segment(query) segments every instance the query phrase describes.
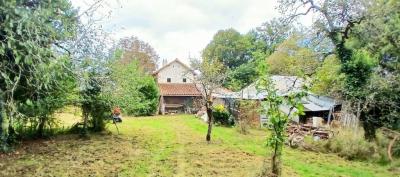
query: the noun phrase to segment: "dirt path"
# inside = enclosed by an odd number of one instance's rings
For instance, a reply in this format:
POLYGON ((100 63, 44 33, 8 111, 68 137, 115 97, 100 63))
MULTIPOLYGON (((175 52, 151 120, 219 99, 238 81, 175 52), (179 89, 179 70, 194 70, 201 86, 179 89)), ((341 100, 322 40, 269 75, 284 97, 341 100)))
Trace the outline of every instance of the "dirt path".
POLYGON ((177 161, 177 168, 175 173, 177 177, 186 177, 186 169, 188 165, 186 155, 185 155, 187 150, 185 149, 193 143, 193 135, 190 133, 193 133, 191 129, 190 129, 185 125, 181 123, 175 123, 177 124, 172 124, 172 125, 176 131, 177 143, 176 157, 177 161))
POLYGON ((174 176, 182 177, 191 176, 254 176, 260 166, 261 158, 257 156, 230 148, 225 146, 222 140, 216 137, 209 145, 205 140, 205 135, 195 131, 184 121, 178 121, 171 125, 176 132, 176 139, 178 147, 172 157, 176 159, 176 169, 174 176))

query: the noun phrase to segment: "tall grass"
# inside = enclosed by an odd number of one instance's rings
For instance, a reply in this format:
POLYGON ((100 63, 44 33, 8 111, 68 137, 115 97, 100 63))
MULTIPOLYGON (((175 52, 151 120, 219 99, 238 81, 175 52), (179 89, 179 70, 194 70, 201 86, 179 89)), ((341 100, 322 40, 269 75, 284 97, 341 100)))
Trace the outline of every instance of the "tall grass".
POLYGON ((377 133, 377 137, 375 141, 370 142, 365 140, 363 136, 365 134, 361 128, 354 129, 342 128, 339 129, 335 129, 335 132, 337 132, 334 137, 328 140, 314 141, 309 137, 305 139, 305 143, 308 148, 316 151, 328 153, 335 153, 344 158, 352 160, 375 161, 384 164, 388 163, 389 161, 387 154, 387 148, 390 140, 379 131, 377 133))

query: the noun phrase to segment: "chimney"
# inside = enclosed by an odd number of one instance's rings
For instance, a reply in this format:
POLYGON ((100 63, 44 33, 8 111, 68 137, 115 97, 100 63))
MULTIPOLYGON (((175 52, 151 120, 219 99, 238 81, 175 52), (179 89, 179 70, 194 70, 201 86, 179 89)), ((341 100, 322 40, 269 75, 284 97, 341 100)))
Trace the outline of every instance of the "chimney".
POLYGON ((167 63, 167 59, 163 59, 162 63, 162 67, 166 65, 167 63))

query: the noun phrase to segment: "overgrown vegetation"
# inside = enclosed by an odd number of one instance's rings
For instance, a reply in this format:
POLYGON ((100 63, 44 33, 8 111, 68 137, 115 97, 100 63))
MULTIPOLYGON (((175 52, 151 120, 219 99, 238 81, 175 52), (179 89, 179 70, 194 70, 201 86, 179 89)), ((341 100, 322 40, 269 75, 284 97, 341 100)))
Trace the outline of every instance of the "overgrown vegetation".
MULTIPOLYGON (((282 176, 282 166, 281 164, 283 148, 286 136, 286 128, 289 121, 294 119, 295 115, 296 116, 302 115, 304 108, 301 99, 305 96, 305 92, 298 92, 293 90, 289 90, 288 95, 280 95, 277 90, 274 84, 267 73, 267 69, 266 65, 261 65, 259 69, 260 75, 260 79, 258 82, 257 89, 261 92, 263 91, 267 93, 265 100, 262 101, 262 112, 268 116, 268 123, 272 130, 270 136, 267 140, 267 145, 272 148, 271 167, 270 172, 266 166, 262 176, 282 176), (288 112, 283 112, 281 109, 282 105, 288 107, 288 112)), ((292 86, 296 84, 297 80, 293 80, 292 86)))
POLYGON ((128 63, 122 61, 117 50, 116 58, 112 65, 112 77, 114 84, 111 89, 114 102, 117 105, 122 109, 125 114, 138 116, 151 115, 155 114, 157 110, 159 98, 158 88, 153 77, 147 74, 139 67, 137 62, 133 61, 128 63))
MULTIPOLYGON (((194 82, 203 95, 201 103, 207 110, 208 125, 204 126, 192 119, 173 118, 175 125, 167 121, 152 121, 133 126, 135 132, 127 131, 130 125, 123 124, 122 132, 135 137, 124 137, 117 145, 130 147, 125 155, 134 156, 140 154, 139 161, 132 164, 129 158, 120 173, 128 175, 148 175, 162 171, 162 175, 172 175, 185 176, 186 161, 185 146, 193 148, 190 152, 199 156, 188 160, 198 165, 205 165, 196 162, 208 157, 214 160, 220 159, 228 154, 229 160, 239 163, 242 157, 248 163, 246 167, 253 171, 266 151, 263 147, 263 137, 268 134, 267 144, 272 148, 271 158, 264 161, 271 162, 272 176, 288 175, 343 176, 373 176, 376 172, 359 166, 365 165, 379 169, 381 176, 398 175, 398 160, 400 153, 399 137, 400 123, 400 24, 400 2, 396 0, 280 0, 278 9, 282 12, 282 18, 271 20, 245 34, 241 34, 234 29, 219 30, 202 53, 203 60, 194 66, 200 73, 194 82), (328 160, 305 166, 299 154, 306 153, 314 159, 322 155, 284 148, 286 126, 289 121, 303 112, 301 100, 307 90, 280 95, 269 78, 270 74, 304 76, 312 83, 311 91, 344 100, 343 118, 350 117, 356 119, 350 127, 356 129, 360 120, 364 131, 350 131, 343 129, 331 139, 324 141, 306 140, 305 149, 328 153, 334 153, 349 160, 370 161, 370 164, 354 162, 361 170, 333 165, 328 160), (267 93, 261 101, 262 113, 267 115, 271 130, 266 133, 249 129, 251 111, 242 111, 256 106, 250 102, 240 102, 237 122, 241 135, 228 128, 234 124, 231 116, 223 106, 213 107, 214 94, 224 86, 236 91, 257 81, 259 90, 267 93), (311 13, 315 17, 311 28, 294 25, 298 17, 311 13), (198 139, 198 132, 205 132, 209 147, 184 136, 198 139), (210 142, 214 123, 226 126, 216 128, 215 145, 210 142), (390 172, 385 166, 377 166, 375 162, 385 164, 391 162, 390 172), (140 153, 132 150, 137 146, 143 149, 140 153), (214 150, 224 156, 212 156, 214 150), (379 133, 383 130, 390 130, 391 134, 379 133), (281 111, 283 106, 288 108, 288 112, 281 111), (175 153, 181 157, 175 158, 170 157, 175 153), (285 152, 293 156, 281 156, 285 152), (158 163, 148 162, 148 158, 158 163), (282 172, 285 168, 292 171, 282 172), (282 158, 287 164, 282 165, 282 158)), ((57 110, 73 105, 80 108, 81 120, 75 124, 71 130, 76 130, 86 138, 90 132, 104 132, 113 107, 120 106, 125 114, 137 116, 154 115, 157 110, 159 95, 156 82, 150 74, 157 68, 158 55, 149 44, 134 37, 123 39, 115 46, 101 27, 94 13, 103 1, 97 1, 85 11, 74 9, 69 0, 0 0, 0 152, 11 152, 22 139, 41 138, 52 136, 59 126, 55 117, 57 110)), ((31 153, 32 157, 25 156, 17 160, 23 166, 43 159, 33 159, 36 153, 31 153), (25 163, 24 159, 32 160, 25 163)), ((0 163, 2 169, 6 163, 6 169, 18 174, 21 170, 14 170, 9 161, 0 163)), ((346 166, 353 165, 339 158, 323 154, 324 158, 337 160, 346 166)), ((215 175, 209 171, 191 171, 190 175, 215 175)), ((231 165, 226 172, 237 171, 238 176, 246 176, 252 173, 234 170, 231 165)), ((84 159, 81 164, 93 163, 99 159, 84 159)), ((57 159, 46 156, 44 162, 48 164, 57 159)), ((210 162, 214 172, 219 164, 210 162)), ((78 142, 70 146, 81 146, 86 143, 78 142)), ((0 154, 8 159, 14 160, 12 156, 0 154)), ((124 150, 119 147, 111 155, 124 150)), ((65 158, 65 156, 51 152, 55 156, 65 158)), ((68 146, 61 145, 65 153, 68 146)), ((46 145, 38 150, 46 151, 46 145)), ((263 175, 269 175, 270 171, 264 171, 263 175)), ((98 152, 106 153, 104 148, 98 152)))
POLYGON ((391 128, 398 123, 398 114, 399 107, 394 105, 396 101, 398 104, 397 87, 391 87, 391 89, 379 87, 379 85, 397 85, 398 83, 398 64, 399 59, 398 46, 393 42, 399 39, 398 29, 399 13, 398 9, 400 4, 394 0, 375 0, 357 1, 353 0, 339 1, 316 1, 312 0, 302 1, 294 1, 280 0, 280 8, 287 20, 291 21, 297 17, 312 12, 318 16, 317 20, 314 23, 317 30, 325 35, 322 37, 329 39, 333 47, 332 53, 337 56, 341 64, 340 72, 344 74, 343 95, 344 99, 350 103, 352 113, 361 121, 364 128, 365 138, 370 141, 374 140, 377 128, 384 126, 391 128), (385 84, 381 83, 375 86, 374 81, 379 78, 386 80, 385 84), (301 12, 296 10, 301 6, 307 11, 301 12), (394 94, 390 97, 386 94, 389 89, 394 94), (380 102, 381 98, 385 98, 386 102, 380 102), (328 8, 334 6, 338 8, 328 8))
MULTIPOLYGON (((60 42, 73 38, 76 31, 76 12, 68 1, 62 0, 50 1, 0 1, 0 8, 0 99, 2 119, 0 119, 0 151, 8 151, 15 141, 18 134, 24 132, 16 132, 15 126, 23 127, 30 124, 31 128, 35 129, 37 135, 43 136, 45 126, 50 123, 52 115, 57 108, 61 107, 65 104, 64 100, 68 92, 71 73, 67 71, 70 64, 68 60, 68 56, 57 53, 53 48, 53 46, 57 48, 60 42)), ((24 127, 17 130, 25 131, 24 127)))
MULTIPOLYGON (((335 129, 336 135, 332 138, 328 140, 319 141, 315 141, 310 137, 305 137, 305 143, 302 148, 313 151, 327 153, 334 153, 341 157, 345 158, 349 160, 368 161, 374 163, 386 164, 390 162, 388 155, 388 146, 390 139, 385 135, 381 132, 377 133, 377 139, 373 142, 369 142, 364 139, 362 129, 353 129, 341 128, 339 129, 335 129)), ((393 155, 399 158, 398 149, 399 144, 396 144, 394 150, 393 155)))
MULTIPOLYGON (((257 129, 249 129, 249 133, 245 135, 239 133, 233 128, 215 126, 213 132, 213 143, 208 144, 204 140, 204 134, 208 125, 190 115, 182 115, 178 116, 161 116, 138 118, 127 118, 123 124, 119 124, 120 135, 116 136, 116 130, 114 126, 107 127, 114 134, 105 134, 91 135, 90 139, 84 141, 77 139, 75 135, 58 136, 51 140, 33 142, 23 146, 10 156, 1 156, 0 161, 1 167, 0 176, 22 176, 27 174, 38 176, 51 174, 61 176, 65 175, 76 176, 87 176, 93 174, 101 176, 149 176, 153 175, 166 176, 256 176, 263 162, 265 154, 270 152, 264 146, 266 131, 257 129)), ((382 165, 367 162, 349 161, 332 154, 317 153, 295 149, 285 148, 283 159, 283 176, 293 177, 302 176, 328 176, 337 177, 341 176, 360 177, 394 177, 399 175, 400 171, 395 165, 382 165)), ((67 114, 63 114, 62 120, 66 119, 67 114)))
POLYGON ((213 111, 214 123, 218 124, 219 125, 227 126, 231 126, 235 124, 235 123, 232 117, 229 112, 228 112, 224 106, 225 105, 217 105, 213 107, 213 111))
POLYGON ((236 125, 238 129, 241 134, 247 134, 249 133, 249 129, 255 126, 257 127, 261 126, 257 123, 259 122, 259 117, 256 115, 260 115, 259 105, 257 101, 251 100, 241 100, 238 102, 237 109, 237 114, 236 125), (254 120, 254 117, 256 117, 256 120, 254 120))

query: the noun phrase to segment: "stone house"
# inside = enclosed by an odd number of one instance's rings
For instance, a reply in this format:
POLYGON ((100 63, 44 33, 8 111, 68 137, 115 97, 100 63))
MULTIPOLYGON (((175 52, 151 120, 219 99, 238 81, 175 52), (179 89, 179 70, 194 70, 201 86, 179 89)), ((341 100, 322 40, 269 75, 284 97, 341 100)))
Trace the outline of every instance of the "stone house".
POLYGON ((174 113, 194 113, 199 109, 196 105, 197 100, 201 99, 202 93, 198 90, 194 81, 196 74, 191 68, 179 60, 176 59, 169 63, 166 64, 156 71, 153 74, 158 84, 160 93, 159 110, 159 114, 174 113))

